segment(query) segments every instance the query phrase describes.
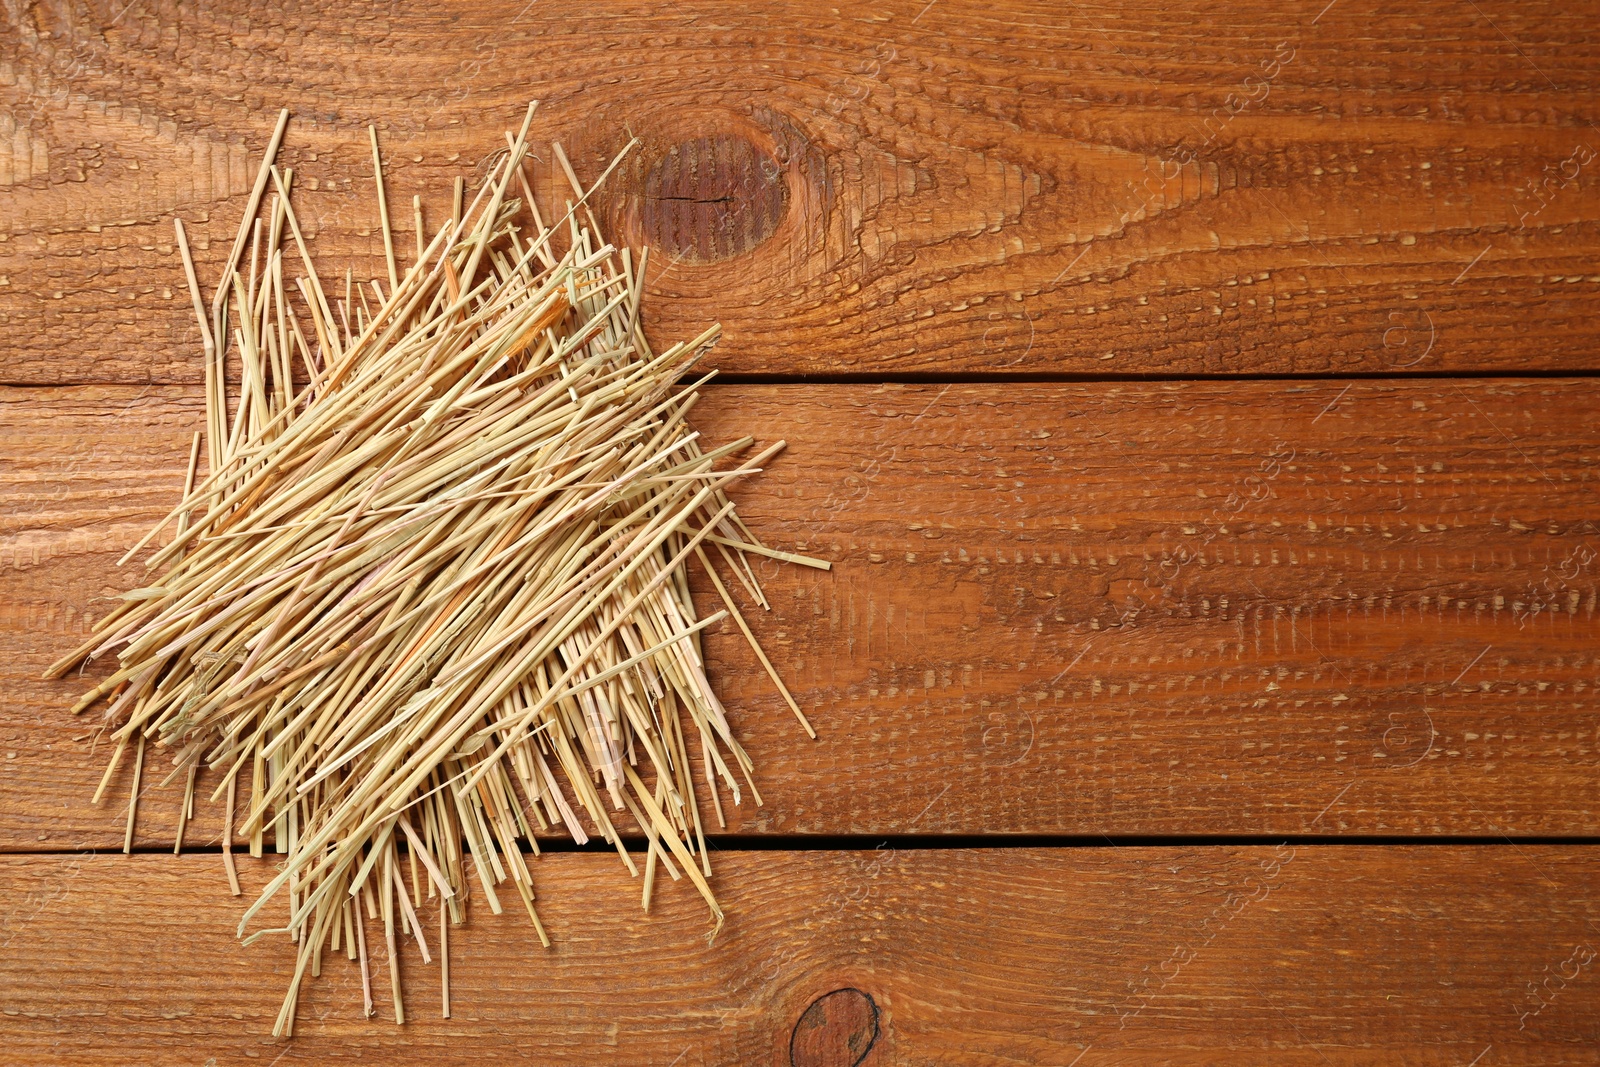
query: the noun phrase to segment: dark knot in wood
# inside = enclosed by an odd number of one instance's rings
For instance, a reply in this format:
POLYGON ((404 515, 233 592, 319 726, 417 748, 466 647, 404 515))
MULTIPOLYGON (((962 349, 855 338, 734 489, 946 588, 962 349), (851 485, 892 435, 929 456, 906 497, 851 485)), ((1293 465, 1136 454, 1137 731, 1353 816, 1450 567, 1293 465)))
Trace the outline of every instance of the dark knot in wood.
POLYGON ((742 136, 723 134, 687 140, 673 145, 648 167, 638 201, 639 219, 647 244, 674 259, 712 263, 747 252, 772 235, 784 216, 788 195, 783 169, 742 136))
POLYGON ((871 996, 855 988, 846 987, 821 996, 808 1007, 794 1026, 790 1044, 791 1067, 855 1067, 864 1060, 879 1036, 879 1010, 871 996))

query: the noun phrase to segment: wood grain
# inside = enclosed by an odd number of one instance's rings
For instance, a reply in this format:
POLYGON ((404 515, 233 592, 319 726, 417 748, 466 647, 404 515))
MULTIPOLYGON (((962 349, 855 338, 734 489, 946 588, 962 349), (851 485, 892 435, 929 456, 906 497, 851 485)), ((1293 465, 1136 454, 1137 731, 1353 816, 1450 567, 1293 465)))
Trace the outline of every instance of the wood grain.
MULTIPOLYGON (((1015 0, 902 0, 829 9, 796 0, 735 7, 703 0, 664 4, 505 0, 376 9, 311 0, 269 5, 48 0, 7 6, 0 18, 0 324, 8 339, 0 379, 11 383, 191 382, 202 372, 169 216, 191 220, 206 280, 224 257, 274 113, 285 103, 298 113, 282 160, 296 168, 301 213, 329 276, 380 263, 364 124, 380 126, 394 203, 424 192, 437 222, 455 173, 481 171, 530 96, 544 100, 535 138, 564 140, 580 175, 593 179, 631 130, 643 143, 599 206, 620 240, 654 245, 650 317, 658 337, 687 337, 715 318, 728 326, 718 366, 758 374, 954 373, 1227 375, 1597 368, 1600 334, 1599 56, 1592 3, 1451 1, 1422 5, 1244 0, 1227 5, 1136 0, 1110 7, 1015 0)), ((540 196, 564 196, 547 153, 534 170, 540 196)))
MULTIPOLYGON (((711 636, 715 678, 757 763, 766 808, 730 808, 730 829, 750 833, 1191 833, 1600 834, 1597 514, 1600 402, 1586 381, 1381 381, 984 386, 711 386, 695 420, 711 442, 747 433, 791 442, 788 455, 741 490, 741 513, 772 542, 834 559, 833 572, 765 567, 772 613, 750 612, 763 642, 822 735, 807 742, 734 631, 711 636)), ((83 682, 40 683, 40 669, 81 637, 101 598, 138 583, 137 570, 116 571, 114 558, 175 500, 201 399, 183 387, 90 387, 0 390, 0 850, 117 846, 123 816, 86 805, 106 756, 86 739, 93 725, 65 714, 83 682)), ((176 804, 171 791, 146 797, 140 842, 170 844, 176 804)), ((196 823, 195 842, 215 841, 217 820, 196 823)))
MULTIPOLYGON (((357 1053, 370 1063, 569 1062, 688 1067, 737 1064, 848 1065, 849 1033, 794 1032, 817 999, 846 988, 872 1001, 879 1031, 861 1067, 933 1063, 954 1065, 1125 1064, 1349 1065, 1584 1064, 1600 1063, 1599 859, 1583 848, 1305 846, 1300 847, 732 853, 717 856, 716 880, 731 920, 715 944, 705 944, 705 911, 686 885, 667 884, 648 918, 639 913, 637 888, 612 855, 553 854, 531 865, 552 949, 540 950, 524 916, 491 916, 479 899, 451 938, 452 1020, 439 1019, 438 974, 409 943, 402 948, 408 1023, 393 1026, 386 982, 374 983, 377 1018, 362 1019, 359 970, 341 956, 325 958, 323 977, 309 983, 292 1044, 267 1036, 294 962, 289 946, 270 939, 244 949, 232 937, 243 902, 227 896, 216 857, 7 857, 0 860, 0 1000, 8 1061, 33 1064, 327 1062, 357 1053)), ((245 863, 247 893, 270 875, 270 866, 245 863)), ((860 1029, 863 1013, 838 1010, 831 1025, 860 1029)))

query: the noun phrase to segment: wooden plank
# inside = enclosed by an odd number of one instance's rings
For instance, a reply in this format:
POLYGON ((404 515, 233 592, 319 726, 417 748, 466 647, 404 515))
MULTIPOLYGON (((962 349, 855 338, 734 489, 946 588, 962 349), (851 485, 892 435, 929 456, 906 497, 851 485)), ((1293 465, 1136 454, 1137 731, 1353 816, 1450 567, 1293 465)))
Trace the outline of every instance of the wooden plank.
MULTIPOLYGON (((552 949, 542 951, 522 915, 491 916, 479 898, 451 939, 452 1020, 440 1019, 438 971, 404 945, 407 1024, 394 1027, 386 981, 373 983, 378 1017, 362 1019, 359 969, 340 955, 325 957, 323 977, 309 982, 292 1044, 268 1037, 294 961, 289 945, 268 939, 245 949, 232 936, 244 903, 227 895, 216 858, 27 856, 0 860, 0 999, 10 1059, 31 1064, 170 1062, 326 1062, 359 1054, 363 1062, 422 1064, 511 1061, 697 1065, 745 1063, 851 1064, 840 1052, 857 1035, 862 1067, 934 1062, 951 1065, 1160 1063, 1302 1065, 1592 1064, 1600 1061, 1600 981, 1596 956, 1600 858, 1584 848, 1304 846, 1299 847, 725 853, 715 875, 731 919, 715 944, 705 944, 705 911, 688 886, 667 884, 648 918, 638 911, 637 887, 613 856, 558 853, 531 865, 552 949), (855 990, 809 1014, 809 1005, 838 990, 855 990)), ((271 873, 267 864, 245 863, 244 880, 254 888, 271 873)), ((384 970, 382 938, 369 923, 367 938, 384 970)))
MULTIPOLYGON (((710 387, 695 420, 711 442, 751 432, 792 442, 786 456, 741 489, 741 511, 769 540, 836 560, 833 572, 763 567, 773 610, 748 614, 822 736, 806 741, 734 631, 711 636, 716 680, 755 759, 767 807, 730 809, 730 829, 750 833, 1207 833, 1600 834, 1598 532, 1594 513, 1600 400, 1584 381, 1373 381, 1014 386, 710 387)), ((80 740, 93 726, 65 714, 83 682, 40 683, 39 670, 80 637, 103 597, 139 583, 113 561, 176 496, 201 399, 175 386, 0 390, 0 849, 118 847, 122 815, 86 805, 107 755, 80 740)), ((141 814, 141 843, 170 843, 176 808, 171 791, 150 795, 141 814)), ((217 820, 201 820, 194 841, 215 840, 217 820)))
MULTIPOLYGON (((832 9, 785 1, 733 8, 708 0, 658 4, 501 0, 385 10, 322 2, 296 7, 97 1, 85 5, 19 4, 0 18, 0 182, 6 206, 0 253, 0 325, 9 339, 0 379, 21 383, 197 381, 201 365, 169 216, 189 218, 207 283, 225 257, 262 147, 281 104, 298 112, 282 161, 297 168, 301 217, 329 273, 381 273, 365 123, 381 129, 402 249, 410 247, 409 198, 424 192, 437 223, 455 173, 480 171, 531 95, 545 101, 534 137, 562 139, 588 180, 633 131, 644 143, 598 206, 619 238, 655 247, 650 315, 658 337, 687 337, 715 318, 728 327, 717 365, 750 373, 1210 374, 1595 369, 1600 337, 1600 189, 1595 180, 1600 63, 1591 29, 1600 4, 1539 0, 1512 5, 1460 0, 1427 4, 1128 1, 1111 9, 1005 0, 916 0, 832 9)), ((541 195, 560 196, 548 152, 534 170, 541 195)))

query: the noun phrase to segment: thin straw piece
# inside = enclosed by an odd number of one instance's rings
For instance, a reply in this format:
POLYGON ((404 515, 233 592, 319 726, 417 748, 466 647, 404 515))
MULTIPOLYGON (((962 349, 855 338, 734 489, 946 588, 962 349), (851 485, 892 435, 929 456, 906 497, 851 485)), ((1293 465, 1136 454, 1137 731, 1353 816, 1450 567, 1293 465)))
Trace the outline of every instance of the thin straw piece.
POLYGON ((391 290, 399 288, 399 280, 382 170, 376 126, 369 126, 372 151, 375 184, 391 290))

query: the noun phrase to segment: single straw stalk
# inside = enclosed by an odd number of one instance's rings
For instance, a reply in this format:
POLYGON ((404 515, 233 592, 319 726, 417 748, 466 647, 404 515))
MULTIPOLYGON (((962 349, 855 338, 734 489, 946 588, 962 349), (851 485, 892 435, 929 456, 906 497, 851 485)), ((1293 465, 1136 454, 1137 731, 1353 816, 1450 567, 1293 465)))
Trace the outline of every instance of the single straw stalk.
POLYGON ((738 519, 726 487, 763 467, 783 446, 721 468, 750 441, 707 450, 686 422, 701 383, 682 384, 719 331, 655 353, 638 326, 645 261, 608 245, 565 153, 553 151, 576 199, 547 227, 525 169, 532 108, 473 197, 458 180, 448 223, 429 239, 419 198, 413 202, 415 261, 404 270, 397 259, 376 130, 368 128, 384 251, 382 280, 345 279, 342 299, 330 303, 291 203, 292 172, 273 166, 289 117, 282 114, 208 309, 181 221, 175 227, 206 371, 205 474, 197 434, 180 502, 127 557, 174 529, 174 539, 149 553, 143 580, 50 675, 56 677, 112 651, 120 664, 75 710, 109 700, 103 726, 118 741, 97 801, 131 748, 135 775, 124 840, 131 846, 144 760, 168 757, 171 779, 185 779, 184 822, 200 784, 227 804, 222 860, 235 895, 234 835, 282 862, 240 924, 240 936, 274 899, 284 904, 287 924, 248 935, 288 934, 299 957, 274 1033, 292 1033, 299 988, 341 949, 360 968, 365 1012, 373 1012, 366 923, 381 920, 396 1021, 404 1019, 398 940, 409 935, 441 966, 442 1012, 450 1014, 447 923, 463 922, 474 879, 493 912, 508 881, 546 945, 524 852, 538 827, 613 843, 629 873, 641 874, 612 819, 623 812, 646 841, 642 902, 649 909, 659 870, 693 883, 720 929, 699 803, 708 796, 722 826, 722 790, 760 802, 748 757, 707 677, 700 633, 729 616, 808 733, 812 727, 757 641, 729 586, 767 607, 746 553, 826 569, 827 562, 767 547, 738 519), (702 618, 688 592, 691 557, 705 568, 724 609, 702 618), (428 951, 419 909, 439 908, 437 953, 428 951), (715 574, 710 549, 728 565, 734 584, 715 574), (223 370, 236 360, 241 374, 232 394, 223 370))

